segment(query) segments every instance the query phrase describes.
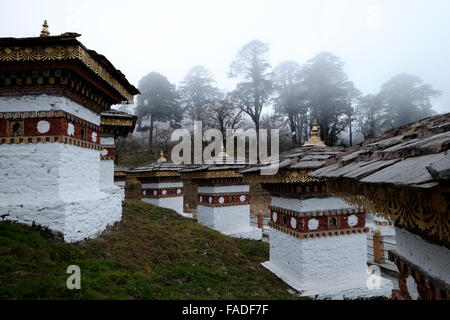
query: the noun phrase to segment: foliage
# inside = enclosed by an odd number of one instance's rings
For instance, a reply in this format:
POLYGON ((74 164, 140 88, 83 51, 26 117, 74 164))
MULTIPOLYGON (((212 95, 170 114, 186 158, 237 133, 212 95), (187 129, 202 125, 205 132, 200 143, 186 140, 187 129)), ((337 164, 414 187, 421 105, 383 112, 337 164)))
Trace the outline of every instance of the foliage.
POLYGON ((296 298, 287 292, 288 287, 271 273, 263 268, 260 263, 268 259, 269 244, 258 241, 230 238, 199 224, 195 221, 182 217, 173 211, 153 206, 137 200, 124 202, 123 220, 99 238, 72 244, 65 243, 57 239, 47 231, 8 222, 0 222, 0 299, 291 299, 296 298), (68 276, 65 271, 69 265, 78 265, 81 270, 81 290, 67 290, 66 283, 68 276))
POLYGON ((208 113, 210 109, 214 104, 216 99, 220 98, 219 90, 213 85, 215 82, 210 72, 202 66, 194 66, 188 73, 182 82, 179 88, 179 92, 182 99, 183 108, 189 119, 193 121, 202 121, 206 126, 209 121, 208 113))
POLYGON ((269 45, 258 40, 253 40, 245 45, 239 50, 235 60, 231 63, 229 75, 232 78, 236 78, 242 80, 237 86, 230 96, 232 102, 252 119, 255 125, 255 128, 258 133, 261 114, 263 108, 268 101, 272 90, 272 83, 270 79, 270 65, 267 56, 269 49, 269 45))
POLYGON ((423 84, 423 82, 419 77, 409 74, 403 73, 393 77, 382 86, 379 95, 382 105, 384 113, 384 121, 383 125, 384 129, 389 129, 411 123, 434 114, 430 101, 430 97, 435 97, 440 95, 439 91, 433 89, 430 84, 423 84))

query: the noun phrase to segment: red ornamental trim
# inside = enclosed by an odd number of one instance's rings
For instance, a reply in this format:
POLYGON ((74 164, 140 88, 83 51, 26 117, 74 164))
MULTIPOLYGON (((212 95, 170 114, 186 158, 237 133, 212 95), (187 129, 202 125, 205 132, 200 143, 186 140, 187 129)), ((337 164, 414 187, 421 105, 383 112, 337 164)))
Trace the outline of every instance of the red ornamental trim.
POLYGON ((398 280, 399 286, 399 290, 393 290, 392 294, 392 298, 398 300, 412 300, 411 296, 406 283, 409 276, 414 278, 417 289, 419 295, 418 300, 450 300, 450 288, 443 282, 430 276, 419 267, 411 263, 394 251, 389 251, 388 256, 389 260, 395 263, 399 271, 398 280))
POLYGON ((356 213, 334 213, 327 212, 327 214, 313 216, 311 215, 306 215, 296 214, 294 216, 284 212, 276 211, 272 208, 270 218, 272 224, 300 233, 322 232, 327 231, 342 230, 362 228, 365 227, 365 214, 360 212, 356 213))
POLYGON ((110 146, 106 147, 102 147, 100 157, 101 160, 115 160, 115 146, 110 146))
POLYGON ((40 112, 0 113, 0 143, 17 143, 28 142, 32 143, 41 142, 61 142, 93 148, 92 145, 100 148, 100 138, 101 128, 98 126, 62 111, 38 111, 40 112))
POLYGON ((181 197, 184 195, 183 191, 183 187, 177 187, 173 188, 162 188, 154 189, 156 188, 150 189, 142 189, 142 197, 145 198, 162 198, 177 197, 181 197))
POLYGON ((365 211, 360 209, 353 208, 341 209, 330 210, 316 211, 309 211, 301 212, 274 206, 270 205, 269 208, 271 211, 275 211, 281 213, 297 217, 314 216, 324 216, 335 215, 346 214, 365 213, 365 211))
POLYGON ((343 229, 326 231, 312 232, 303 233, 295 231, 279 225, 269 222, 269 227, 290 235, 299 239, 317 238, 331 236, 348 235, 362 233, 368 233, 369 229, 368 227, 348 229, 343 229))
POLYGON ((250 203, 250 197, 248 193, 229 193, 225 194, 198 194, 198 204, 201 205, 218 207, 221 206, 247 205, 250 203))

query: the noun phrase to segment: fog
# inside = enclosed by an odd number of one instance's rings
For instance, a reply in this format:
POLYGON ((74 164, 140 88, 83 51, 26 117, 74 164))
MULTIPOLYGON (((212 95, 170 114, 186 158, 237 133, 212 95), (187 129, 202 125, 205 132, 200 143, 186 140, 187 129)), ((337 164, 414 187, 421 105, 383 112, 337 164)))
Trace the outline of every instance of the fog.
POLYGON ((48 19, 49 29, 52 35, 70 31, 83 34, 79 40, 89 48, 103 54, 136 85, 141 77, 152 71, 156 71, 168 77, 171 82, 178 84, 192 66, 201 64, 212 72, 219 87, 225 90, 233 90, 236 82, 227 77, 230 64, 239 48, 254 38, 270 43, 270 61, 273 67, 285 60, 293 60, 303 63, 321 51, 330 51, 345 61, 345 70, 349 78, 362 93, 376 93, 382 84, 398 73, 405 72, 416 75, 443 93, 440 97, 433 99, 434 109, 439 112, 450 112, 450 91, 447 84, 450 71, 450 0, 376 0, 252 1, 248 0, 204 1, 79 1, 2 1, 0 13, 0 37, 17 37, 38 36, 44 19, 48 19))

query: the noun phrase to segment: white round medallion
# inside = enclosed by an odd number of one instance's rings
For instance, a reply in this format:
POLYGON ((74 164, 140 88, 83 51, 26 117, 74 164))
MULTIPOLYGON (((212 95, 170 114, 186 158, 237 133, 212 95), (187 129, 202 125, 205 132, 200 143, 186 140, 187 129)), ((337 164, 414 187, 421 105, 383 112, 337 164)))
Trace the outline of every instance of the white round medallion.
POLYGON ((292 228, 295 229, 297 225, 297 221, 296 218, 292 217, 291 218, 290 223, 292 228))
POLYGON ((146 194, 146 190, 144 190, 143 193, 144 197, 146 194))
POLYGON ((157 194, 157 190, 154 190, 153 193, 156 197, 157 194))
POLYGON ((212 203, 212 197, 209 197, 208 199, 209 203, 212 203))
POLYGON ((46 121, 42 120, 43 121, 39 121, 37 125, 37 129, 39 133, 47 133, 50 129, 50 123, 46 121))
POLYGON ((277 213, 275 212, 274 211, 272 217, 274 222, 278 221, 277 220, 277 213))
POLYGON ((200 202, 204 201, 203 200, 202 196, 200 196, 200 202))
POLYGON ((319 221, 318 220, 313 218, 308 221, 308 226, 309 230, 315 230, 317 229, 319 225, 319 221))
POLYGON ((106 156, 108 154, 108 150, 107 149, 103 149, 101 152, 102 157, 103 156, 106 156))
POLYGON ((350 215, 348 218, 348 225, 351 227, 355 227, 353 226, 357 225, 358 221, 358 217, 355 215, 350 215))
POLYGON ((240 197, 240 201, 243 202, 245 202, 246 198, 246 196, 245 195, 241 195, 240 197))
POLYGON ((75 128, 73 124, 72 123, 68 123, 67 133, 69 136, 73 136, 75 132, 75 128))
POLYGON ((219 198, 219 203, 222 203, 220 204, 224 203, 224 198, 222 197, 219 198))
POLYGON ((167 191, 166 190, 162 190, 162 194, 165 195, 167 194, 167 191))
POLYGON ((406 281, 406 284, 408 291, 409 294, 413 300, 417 300, 419 296, 415 279, 410 275, 409 275, 406 281))
POLYGON ((181 193, 181 189, 177 189, 177 194, 180 194, 181 193))
POLYGON ((92 132, 92 140, 93 142, 97 142, 97 133, 96 132, 92 132))

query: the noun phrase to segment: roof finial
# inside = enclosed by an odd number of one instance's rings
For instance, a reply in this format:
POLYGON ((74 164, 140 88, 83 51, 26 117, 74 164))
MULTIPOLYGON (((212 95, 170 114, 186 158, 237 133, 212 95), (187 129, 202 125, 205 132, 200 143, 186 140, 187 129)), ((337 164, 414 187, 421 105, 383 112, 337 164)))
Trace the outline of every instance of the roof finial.
POLYGON ((318 128, 317 120, 315 119, 313 124, 311 132, 311 136, 309 140, 304 143, 304 146, 325 146, 324 142, 320 139, 319 135, 318 128))
POLYGON ((166 162, 167 160, 164 156, 162 149, 160 151, 160 157, 157 161, 158 163, 161 162, 166 162))
POLYGON ((42 30, 40 34, 40 37, 46 37, 50 36, 50 31, 49 33, 47 21, 48 20, 44 20, 44 24, 41 26, 43 26, 42 30))
POLYGON ((229 157, 227 153, 226 152, 224 145, 222 143, 221 147, 221 151, 218 155, 218 158, 225 158, 229 157))

